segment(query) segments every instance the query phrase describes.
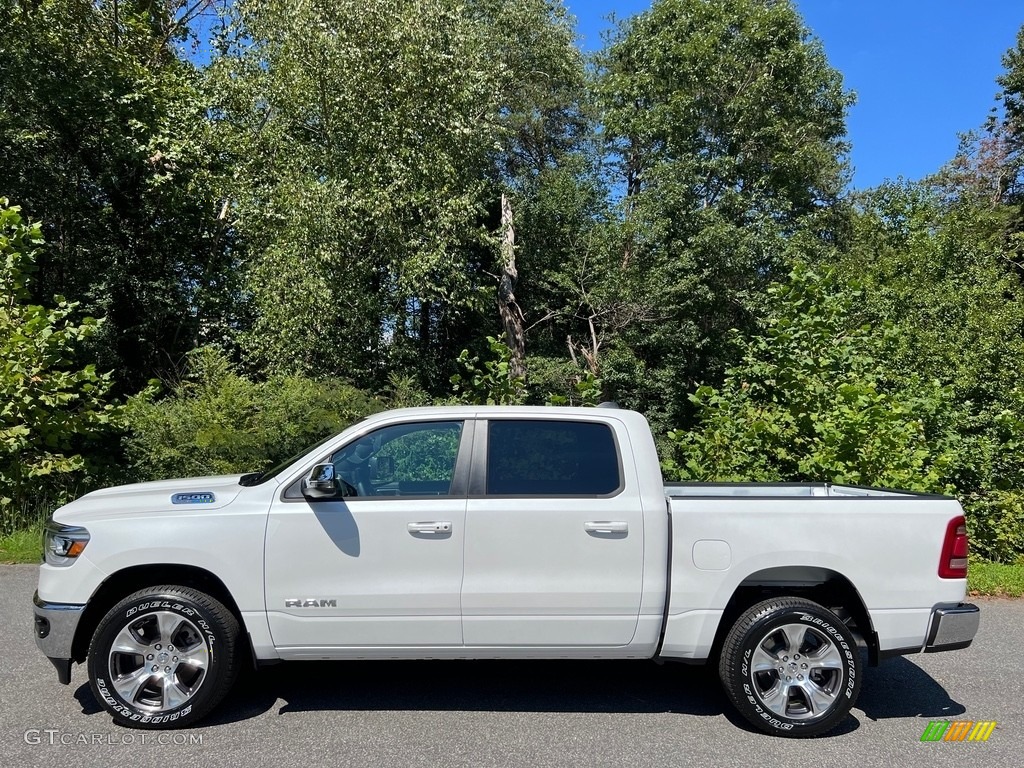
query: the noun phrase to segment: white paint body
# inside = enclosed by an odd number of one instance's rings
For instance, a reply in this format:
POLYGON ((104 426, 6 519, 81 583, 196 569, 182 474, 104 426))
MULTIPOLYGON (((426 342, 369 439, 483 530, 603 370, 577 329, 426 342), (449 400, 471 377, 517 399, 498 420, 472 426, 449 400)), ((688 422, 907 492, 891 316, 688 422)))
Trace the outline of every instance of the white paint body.
POLYGON ((96 491, 56 511, 55 522, 87 528, 91 537, 84 553, 69 567, 40 566, 39 597, 51 603, 85 604, 104 581, 133 566, 159 564, 201 567, 221 580, 236 602, 257 658, 638 658, 660 656, 697 660, 708 658, 726 604, 743 582, 796 584, 816 573, 835 572, 853 584, 867 609, 882 651, 923 647, 934 607, 960 603, 966 594, 966 580, 939 578, 937 565, 948 522, 963 513, 956 500, 831 486, 665 486, 648 424, 638 413, 612 409, 464 407, 393 410, 359 422, 258 486, 241 486, 236 476, 145 483, 96 491), (618 446, 622 483, 617 493, 589 498, 491 497, 473 491, 488 419, 591 421, 610 426, 618 446), (462 460, 473 461, 466 494, 429 498, 372 497, 313 502, 284 494, 340 447, 385 425, 439 420, 464 422, 462 460), (444 535, 415 535, 407 526, 427 522, 451 523, 444 535), (171 504, 175 493, 214 493, 214 503, 171 504), (594 531, 595 524, 616 523, 616 531, 594 531))

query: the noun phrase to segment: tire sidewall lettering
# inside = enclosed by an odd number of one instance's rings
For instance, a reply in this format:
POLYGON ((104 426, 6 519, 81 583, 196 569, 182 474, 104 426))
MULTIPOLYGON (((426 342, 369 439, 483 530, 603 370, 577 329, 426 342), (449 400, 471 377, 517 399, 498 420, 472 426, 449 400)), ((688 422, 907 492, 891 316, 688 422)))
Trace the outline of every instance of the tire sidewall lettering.
POLYGON ((155 595, 124 606, 118 618, 112 620, 109 613, 101 630, 102 635, 95 659, 91 649, 88 664, 93 673, 92 680, 94 690, 103 705, 118 719, 127 724, 142 727, 172 726, 189 717, 200 703, 198 698, 191 698, 175 710, 152 712, 133 706, 121 698, 110 682, 109 655, 111 643, 118 633, 128 625, 150 614, 158 612, 170 612, 189 620, 199 631, 208 654, 207 676, 194 696, 205 696, 202 688, 215 687, 220 676, 218 657, 215 649, 219 648, 218 631, 222 631, 222 619, 212 620, 204 615, 201 606, 191 605, 180 599, 171 599, 155 595))
POLYGON ((743 632, 731 647, 733 661, 730 666, 735 682, 731 684, 733 703, 762 724, 762 730, 795 734, 801 731, 817 731, 829 730, 847 714, 857 695, 859 679, 859 659, 858 650, 847 626, 840 621, 809 612, 807 608, 767 605, 764 615, 753 614, 754 618, 744 631, 738 629, 739 621, 733 629, 743 632), (781 626, 794 623, 813 628, 821 633, 835 646, 842 662, 840 671, 843 676, 838 685, 835 701, 824 714, 805 720, 790 719, 772 712, 760 701, 752 667, 752 656, 757 643, 771 631, 781 626))

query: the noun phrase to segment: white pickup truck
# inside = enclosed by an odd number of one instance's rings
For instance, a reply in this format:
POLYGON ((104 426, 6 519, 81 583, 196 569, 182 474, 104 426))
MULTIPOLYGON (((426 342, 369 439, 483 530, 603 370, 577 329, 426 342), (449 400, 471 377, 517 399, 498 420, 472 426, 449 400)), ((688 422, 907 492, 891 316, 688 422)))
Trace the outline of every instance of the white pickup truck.
POLYGON ((965 603, 968 540, 961 506, 952 498, 824 484, 696 485, 664 484, 648 423, 636 412, 607 408, 454 407, 398 410, 371 416, 273 469, 256 474, 143 483, 99 490, 56 510, 48 527, 34 608, 36 641, 67 685, 73 661, 86 663, 93 693, 120 723, 146 729, 191 725, 209 712, 229 690, 241 665, 301 659, 644 658, 717 663, 726 693, 737 710, 761 730, 784 736, 810 736, 834 728, 846 717, 858 694, 865 666, 890 655, 965 648, 978 630, 979 608, 965 603))

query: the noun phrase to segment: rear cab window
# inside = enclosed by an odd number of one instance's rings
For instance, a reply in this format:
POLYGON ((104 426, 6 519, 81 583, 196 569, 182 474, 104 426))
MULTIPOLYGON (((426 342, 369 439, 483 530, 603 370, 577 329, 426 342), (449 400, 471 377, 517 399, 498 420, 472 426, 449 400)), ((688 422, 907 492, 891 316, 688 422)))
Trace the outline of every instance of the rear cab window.
POLYGON ((515 419, 495 419, 488 422, 485 489, 488 496, 607 496, 617 494, 623 486, 619 452, 613 431, 609 425, 601 422, 515 419))

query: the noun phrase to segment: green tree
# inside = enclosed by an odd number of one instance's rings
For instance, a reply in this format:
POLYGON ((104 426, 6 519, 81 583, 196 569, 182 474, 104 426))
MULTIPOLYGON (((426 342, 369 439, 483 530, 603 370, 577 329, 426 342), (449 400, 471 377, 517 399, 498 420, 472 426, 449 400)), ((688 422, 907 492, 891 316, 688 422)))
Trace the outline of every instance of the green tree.
POLYGON ((398 0, 344 1, 329 4, 247 0, 236 3, 222 53, 210 67, 210 81, 218 100, 218 130, 239 165, 232 193, 235 224, 245 243, 245 290, 251 298, 253 325, 242 341, 250 360, 273 370, 345 374, 361 381, 381 383, 390 353, 418 337, 420 365, 430 367, 441 344, 431 333, 433 308, 444 307, 455 316, 475 305, 476 286, 463 252, 481 241, 480 206, 485 135, 479 129, 479 114, 488 112, 491 99, 469 22, 450 2, 398 0))
POLYGON ((1024 25, 1018 32, 1015 45, 1004 53, 1002 60, 1004 71, 996 80, 1002 90, 998 97, 1002 107, 1002 115, 996 109, 985 124, 986 140, 982 139, 977 147, 980 151, 976 156, 978 161, 975 165, 981 177, 988 179, 993 201, 1003 202, 1014 200, 1019 206, 1023 201, 1024 189, 1022 175, 1024 171, 1024 25))
POLYGON ((109 374, 98 374, 93 364, 80 368, 73 362, 80 346, 100 329, 101 323, 88 317, 77 323, 70 319, 78 307, 56 296, 56 307, 48 308, 32 303, 30 289, 34 264, 43 243, 41 225, 24 223, 18 208, 9 206, 6 198, 0 198, 0 510, 3 532, 7 533, 12 525, 30 521, 14 517, 33 498, 56 497, 77 479, 80 483, 88 462, 83 450, 108 430, 118 411, 106 399, 111 383, 109 374))
POLYGON ((0 164, 0 192, 18 201, 34 217, 42 219, 49 248, 40 258, 33 296, 39 302, 55 291, 79 304, 80 313, 106 317, 106 324, 90 338, 91 355, 102 367, 115 369, 120 390, 133 392, 156 372, 173 370, 180 356, 207 335, 231 324, 230 232, 226 230, 210 183, 221 170, 207 147, 205 109, 194 68, 177 55, 190 15, 198 6, 178 0, 40 0, 36 2, 1 1, 0 6, 0 164))
POLYGON ((989 115, 980 128, 963 134, 957 154, 930 179, 930 184, 949 202, 978 211, 984 226, 990 228, 990 235, 998 235, 1005 258, 1013 262, 1020 268, 1024 263, 1024 25, 1018 32, 1015 46, 1004 53, 1002 60, 1005 71, 996 79, 1001 90, 989 115))
POLYGON ((943 192, 927 184, 889 183, 858 195, 852 225, 843 248, 826 258, 841 281, 860 283, 864 291, 855 311, 861 321, 875 325, 891 323, 898 331, 889 364, 894 371, 940 379, 952 385, 957 401, 972 403, 975 408, 1004 407, 1024 368, 1024 295, 1018 278, 1008 267, 1000 213, 969 200, 946 201, 943 192))
POLYGON ((1024 290, 1014 269, 1013 243, 1005 237, 1006 205, 950 185, 950 176, 942 174, 924 184, 887 184, 858 196, 848 242, 828 260, 840 282, 860 284, 862 293, 851 313, 857 322, 892 327, 884 359, 878 362, 893 381, 941 380, 951 396, 940 417, 956 456, 946 475, 969 511, 976 551, 997 559, 1011 559, 1024 550, 1024 464, 1021 437, 1024 391, 1019 385, 1024 372, 1024 290))
POLYGON ((584 67, 560 2, 518 0, 514 3, 392 0, 322 4, 248 0, 237 3, 208 78, 217 99, 216 124, 225 154, 234 158, 237 172, 231 189, 233 229, 241 237, 246 295, 250 298, 253 325, 242 337, 249 360, 276 370, 339 373, 382 387, 390 374, 417 376, 438 395, 445 390, 458 351, 497 326, 492 308, 501 236, 498 204, 504 191, 530 196, 525 179, 553 165, 576 134, 584 67))
POLYGON ((621 24, 600 56, 597 95, 616 185, 623 191, 617 265, 607 273, 621 303, 633 307, 632 318, 610 347, 601 375, 620 400, 645 410, 656 424, 679 424, 689 412, 686 395, 698 381, 718 378, 728 361, 727 330, 752 327, 766 283, 786 273, 785 242, 799 232, 816 239, 834 231, 833 208, 844 184, 845 110, 852 100, 789 0, 657 0, 649 10, 621 24))

